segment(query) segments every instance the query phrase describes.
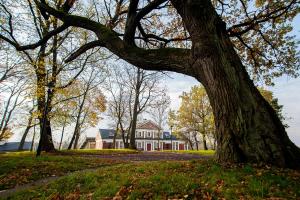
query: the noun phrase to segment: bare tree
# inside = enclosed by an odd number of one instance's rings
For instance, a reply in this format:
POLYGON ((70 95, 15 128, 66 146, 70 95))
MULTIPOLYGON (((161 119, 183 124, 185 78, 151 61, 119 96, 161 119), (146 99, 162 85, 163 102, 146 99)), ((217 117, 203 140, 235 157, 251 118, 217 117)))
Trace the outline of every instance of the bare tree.
POLYGON ((159 143, 160 145, 160 138, 163 137, 163 133, 164 127, 166 124, 168 116, 168 112, 171 101, 169 96, 168 96, 166 91, 164 91, 161 96, 157 98, 153 104, 152 104, 150 109, 149 112, 153 121, 156 123, 158 130, 157 141, 158 139, 158 150, 160 150, 159 143))
POLYGON ((24 144, 27 136, 30 130, 33 126, 36 126, 33 124, 34 118, 34 108, 35 110, 34 104, 31 109, 29 111, 29 115, 26 127, 21 139, 18 149, 19 150, 23 150, 24 144))
POLYGON ((129 136, 128 132, 131 120, 130 121, 129 111, 131 103, 130 101, 132 94, 132 93, 128 87, 124 84, 122 77, 123 73, 115 67, 110 70, 112 72, 111 73, 107 82, 106 90, 108 91, 111 97, 108 103, 108 110, 107 114, 109 117, 113 122, 112 126, 114 126, 115 130, 115 132, 113 140, 113 146, 115 149, 116 145, 115 143, 117 135, 119 134, 123 137, 122 138, 125 148, 128 148, 129 140, 129 136))
POLYGON ((82 82, 81 88, 82 96, 78 98, 78 105, 76 109, 77 112, 75 118, 75 126, 74 130, 68 149, 71 149, 73 146, 76 150, 78 147, 78 143, 85 124, 89 124, 93 126, 97 125, 97 124, 100 119, 99 114, 105 111, 106 107, 105 106, 106 102, 105 98, 100 89, 100 85, 103 81, 101 74, 102 73, 101 69, 92 68, 88 76, 81 78, 82 82))
POLYGON ((4 108, 1 112, 2 118, 1 116, 0 125, 0 141, 4 139, 6 139, 11 136, 11 130, 12 128, 10 124, 14 112, 25 100, 26 99, 22 98, 22 94, 26 92, 26 81, 21 80, 23 79, 19 79, 14 81, 17 81, 15 82, 7 85, 6 96, 7 94, 7 99, 4 103, 4 108))

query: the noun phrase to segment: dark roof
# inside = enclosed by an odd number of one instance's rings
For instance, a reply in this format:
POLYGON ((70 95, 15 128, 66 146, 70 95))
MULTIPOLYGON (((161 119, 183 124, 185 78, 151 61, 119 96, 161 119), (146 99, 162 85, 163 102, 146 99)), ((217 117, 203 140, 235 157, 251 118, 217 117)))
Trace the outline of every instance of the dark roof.
POLYGON ((170 132, 163 132, 163 139, 166 140, 171 140, 172 137, 172 140, 177 140, 176 136, 175 135, 171 135, 170 132))
MULTIPOLYGON (((8 142, 6 143, 2 144, 4 145, 0 145, 0 151, 13 151, 18 150, 20 142, 8 142)), ((23 148, 23 150, 30 150, 31 144, 31 142, 25 142, 23 148)))
MULTIPOLYGON (((100 134, 102 139, 113 139, 115 132, 115 130, 113 129, 99 129, 100 134)), ((117 138, 120 138, 120 136, 117 136, 117 138)))

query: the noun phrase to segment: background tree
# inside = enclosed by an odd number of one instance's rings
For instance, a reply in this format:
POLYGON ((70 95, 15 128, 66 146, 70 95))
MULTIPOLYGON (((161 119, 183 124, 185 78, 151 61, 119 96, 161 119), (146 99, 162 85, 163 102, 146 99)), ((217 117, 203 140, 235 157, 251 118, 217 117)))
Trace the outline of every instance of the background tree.
POLYGON ((125 147, 128 148, 129 144, 129 136, 128 132, 130 124, 130 122, 129 109, 131 104, 130 102, 132 94, 128 88, 124 83, 122 77, 122 72, 115 68, 112 68, 111 73, 108 80, 106 86, 107 84, 106 89, 111 97, 108 103, 108 110, 107 114, 110 119, 111 119, 113 124, 110 124, 115 128, 115 132, 113 140, 113 145, 114 149, 116 146, 115 142, 118 135, 121 135, 125 147))
POLYGON ((74 130, 68 149, 72 148, 77 149, 78 147, 79 140, 84 127, 89 125, 95 127, 100 119, 100 114, 106 110, 106 101, 105 97, 101 91, 99 85, 103 80, 100 75, 101 71, 93 68, 87 77, 82 77, 81 81, 83 81, 78 84, 78 88, 82 94, 80 97, 76 98, 77 102, 76 110, 74 120, 75 118, 75 126, 74 130))
MULTIPOLYGON (((53 115, 52 110, 54 109, 52 105, 58 90, 65 88, 71 85, 86 68, 91 65, 90 59, 97 51, 90 51, 75 62, 70 63, 66 65, 65 60, 70 54, 70 46, 76 46, 88 41, 89 37, 83 32, 78 31, 74 29, 69 29, 60 23, 57 18, 48 16, 45 20, 34 4, 30 1, 27 1, 22 4, 17 4, 13 3, 8 6, 1 2, 1 8, 3 12, 3 19, 12 22, 12 18, 18 15, 28 15, 29 19, 19 21, 18 23, 14 24, 9 23, 9 26, 1 26, 2 30, 8 35, 13 38, 17 45, 21 45, 17 41, 18 35, 15 35, 14 29, 22 30, 22 34, 27 34, 29 42, 33 37, 41 39, 53 29, 59 28, 59 30, 55 36, 48 41, 41 44, 40 48, 35 50, 29 51, 22 49, 22 54, 21 56, 28 66, 27 72, 28 76, 35 76, 31 78, 35 81, 35 83, 36 95, 38 116, 40 127, 41 142, 38 149, 49 151, 54 151, 54 146, 52 137, 51 120, 53 115), (22 27, 25 23, 27 27, 31 27, 34 31, 28 31, 22 27), (12 12, 12 8, 21 10, 16 13, 12 12), (80 38, 80 40, 73 41, 71 37, 80 38)), ((62 1, 52 1, 53 5, 57 8, 61 7, 63 3, 62 1)), ((95 61, 100 59, 98 58, 93 60, 95 61)))
POLYGON ((160 81, 162 77, 162 74, 155 72, 151 72, 124 64, 122 69, 119 68, 112 73, 114 81, 109 83, 108 89, 112 97, 112 101, 110 101, 110 116, 116 119, 115 122, 118 130, 120 127, 125 148, 131 148, 135 149, 136 147, 135 141, 136 127, 138 121, 138 117, 150 107, 151 107, 157 98, 163 94, 163 90, 160 86, 160 81))
POLYGON ((154 121, 157 126, 158 136, 157 134, 158 146, 158 150, 160 150, 160 138, 163 137, 163 131, 165 126, 167 122, 168 115, 168 111, 171 101, 169 96, 168 96, 166 91, 164 91, 161 96, 157 98, 151 106, 149 113, 151 115, 151 119, 154 121))
POLYGON ((262 88, 258 88, 263 97, 264 97, 273 108, 276 112, 279 118, 285 127, 286 128, 290 127, 286 124, 285 119, 286 121, 286 117, 284 117, 283 110, 283 105, 280 105, 278 102, 278 98, 275 98, 272 92, 268 90, 262 88))
POLYGON ((208 138, 213 138, 214 134, 214 124, 212 108, 211 108, 209 100, 204 88, 201 86, 193 86, 190 92, 185 92, 180 96, 181 102, 179 109, 176 115, 173 111, 168 115, 172 119, 178 120, 176 128, 178 132, 182 132, 181 137, 186 139, 191 146, 195 145, 197 150, 199 149, 199 139, 201 135, 203 145, 203 149, 208 150, 207 142, 208 138))
POLYGON ((35 126, 34 122, 35 122, 36 113, 34 112, 35 108, 34 101, 33 104, 29 111, 29 113, 27 121, 26 127, 23 134, 21 139, 20 142, 18 149, 19 151, 23 150, 24 145, 25 143, 26 137, 28 136, 30 129, 34 126, 35 126))
POLYGON ((26 99, 22 98, 22 94, 24 94, 25 96, 26 90, 26 82, 21 79, 14 79, 15 82, 7 85, 6 87, 7 87, 5 94, 7 97, 2 104, 4 105, 4 109, 0 110, 1 114, 0 125, 0 141, 7 139, 12 136, 12 133, 13 123, 11 123, 12 119, 17 108, 19 108, 26 99))

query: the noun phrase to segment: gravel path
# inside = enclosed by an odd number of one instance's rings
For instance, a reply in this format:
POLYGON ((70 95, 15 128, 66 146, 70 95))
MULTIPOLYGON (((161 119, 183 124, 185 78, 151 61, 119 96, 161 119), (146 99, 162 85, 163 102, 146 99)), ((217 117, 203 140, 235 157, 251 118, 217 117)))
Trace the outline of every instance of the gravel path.
POLYGON ((211 156, 203 156, 195 154, 184 154, 180 153, 164 152, 140 152, 142 153, 130 154, 119 154, 99 155, 83 155, 89 157, 94 157, 104 159, 118 160, 127 161, 156 161, 165 160, 176 161, 200 159, 204 159, 211 158, 211 156))

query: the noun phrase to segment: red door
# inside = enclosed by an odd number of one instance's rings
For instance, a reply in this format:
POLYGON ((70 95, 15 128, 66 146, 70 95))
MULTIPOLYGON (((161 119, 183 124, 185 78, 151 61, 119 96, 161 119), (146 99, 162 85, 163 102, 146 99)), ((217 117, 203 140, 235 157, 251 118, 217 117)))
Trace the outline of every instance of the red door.
POLYGON ((151 144, 148 143, 147 146, 147 151, 151 151, 151 144))
POLYGON ((184 150, 184 144, 179 144, 179 150, 184 150))

